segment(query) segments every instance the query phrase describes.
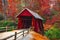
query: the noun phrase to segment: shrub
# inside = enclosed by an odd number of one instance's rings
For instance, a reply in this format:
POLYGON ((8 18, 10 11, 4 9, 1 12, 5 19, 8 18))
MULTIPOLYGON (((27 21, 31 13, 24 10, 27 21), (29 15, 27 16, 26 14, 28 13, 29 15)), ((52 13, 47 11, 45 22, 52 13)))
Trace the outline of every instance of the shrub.
POLYGON ((17 24, 13 22, 11 22, 7 25, 12 26, 17 26, 17 24))
POLYGON ((0 21, 0 27, 3 27, 3 22, 0 21))
POLYGON ((4 30, 5 29, 1 27, 3 27, 10 26, 8 28, 10 29, 7 31, 10 31, 14 29, 16 29, 17 24, 15 22, 9 21, 5 20, 7 21, 0 21, 0 30, 4 30))
POLYGON ((4 19, 3 15, 0 14, 0 21, 4 19))
POLYGON ((12 26, 16 27, 17 25, 17 23, 10 21, 0 21, 0 27, 4 27, 9 26, 11 27, 12 26))
POLYGON ((45 30, 45 35, 51 39, 51 40, 54 39, 60 39, 60 29, 55 27, 51 28, 50 30, 46 31, 45 30))
POLYGON ((4 28, 6 26, 16 26, 18 25, 14 22, 8 21, 7 21, 3 22, 3 24, 4 28))

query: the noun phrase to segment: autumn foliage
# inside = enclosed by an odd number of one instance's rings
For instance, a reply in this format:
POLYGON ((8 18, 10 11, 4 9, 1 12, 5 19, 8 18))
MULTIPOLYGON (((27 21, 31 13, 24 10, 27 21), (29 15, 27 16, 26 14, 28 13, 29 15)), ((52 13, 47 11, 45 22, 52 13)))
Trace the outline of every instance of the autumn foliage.
MULTIPOLYGON (((47 24, 47 28, 48 27, 50 27, 48 25, 54 25, 52 24, 57 23, 55 22, 60 20, 59 16, 60 18, 60 0, 27 0, 29 1, 25 0, 7 0, 7 4, 8 2, 7 6, 8 4, 7 10, 6 14, 7 12, 7 16, 9 16, 13 18, 14 19, 16 15, 17 14, 23 9, 26 7, 36 12, 43 17, 46 21, 44 25, 45 28, 47 24)), ((0 12, 2 12, 2 0, 0 0, 0 12)))
POLYGON ((2 5, 2 0, 0 0, 0 12, 4 11, 2 9, 3 6, 2 5))
POLYGON ((17 1, 15 0, 8 0, 8 15, 13 16, 11 17, 15 16, 15 15, 17 11, 17 6, 16 8, 17 1))
POLYGON ((33 38, 30 40, 49 40, 47 37, 40 34, 33 31, 29 32, 32 34, 33 38))

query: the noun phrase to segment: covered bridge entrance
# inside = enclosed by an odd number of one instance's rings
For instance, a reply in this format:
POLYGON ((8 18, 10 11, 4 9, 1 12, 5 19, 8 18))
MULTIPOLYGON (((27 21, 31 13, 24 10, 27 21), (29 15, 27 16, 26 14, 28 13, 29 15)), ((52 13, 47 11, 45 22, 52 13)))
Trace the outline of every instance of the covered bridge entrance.
POLYGON ((23 22, 22 28, 30 28, 32 25, 32 17, 28 16, 23 16, 21 17, 22 19, 22 24, 23 22))

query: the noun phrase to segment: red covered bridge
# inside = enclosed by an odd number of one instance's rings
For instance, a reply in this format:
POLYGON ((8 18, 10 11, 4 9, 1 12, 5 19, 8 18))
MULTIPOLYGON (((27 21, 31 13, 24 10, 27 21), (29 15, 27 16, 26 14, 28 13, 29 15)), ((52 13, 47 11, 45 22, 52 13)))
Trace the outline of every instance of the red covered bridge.
POLYGON ((36 32, 41 31, 43 32, 44 27, 43 29, 43 23, 42 22, 43 18, 41 16, 27 8, 23 9, 19 14, 18 16, 17 14, 18 22, 18 29, 24 29, 32 27, 34 27, 34 29, 36 32))

